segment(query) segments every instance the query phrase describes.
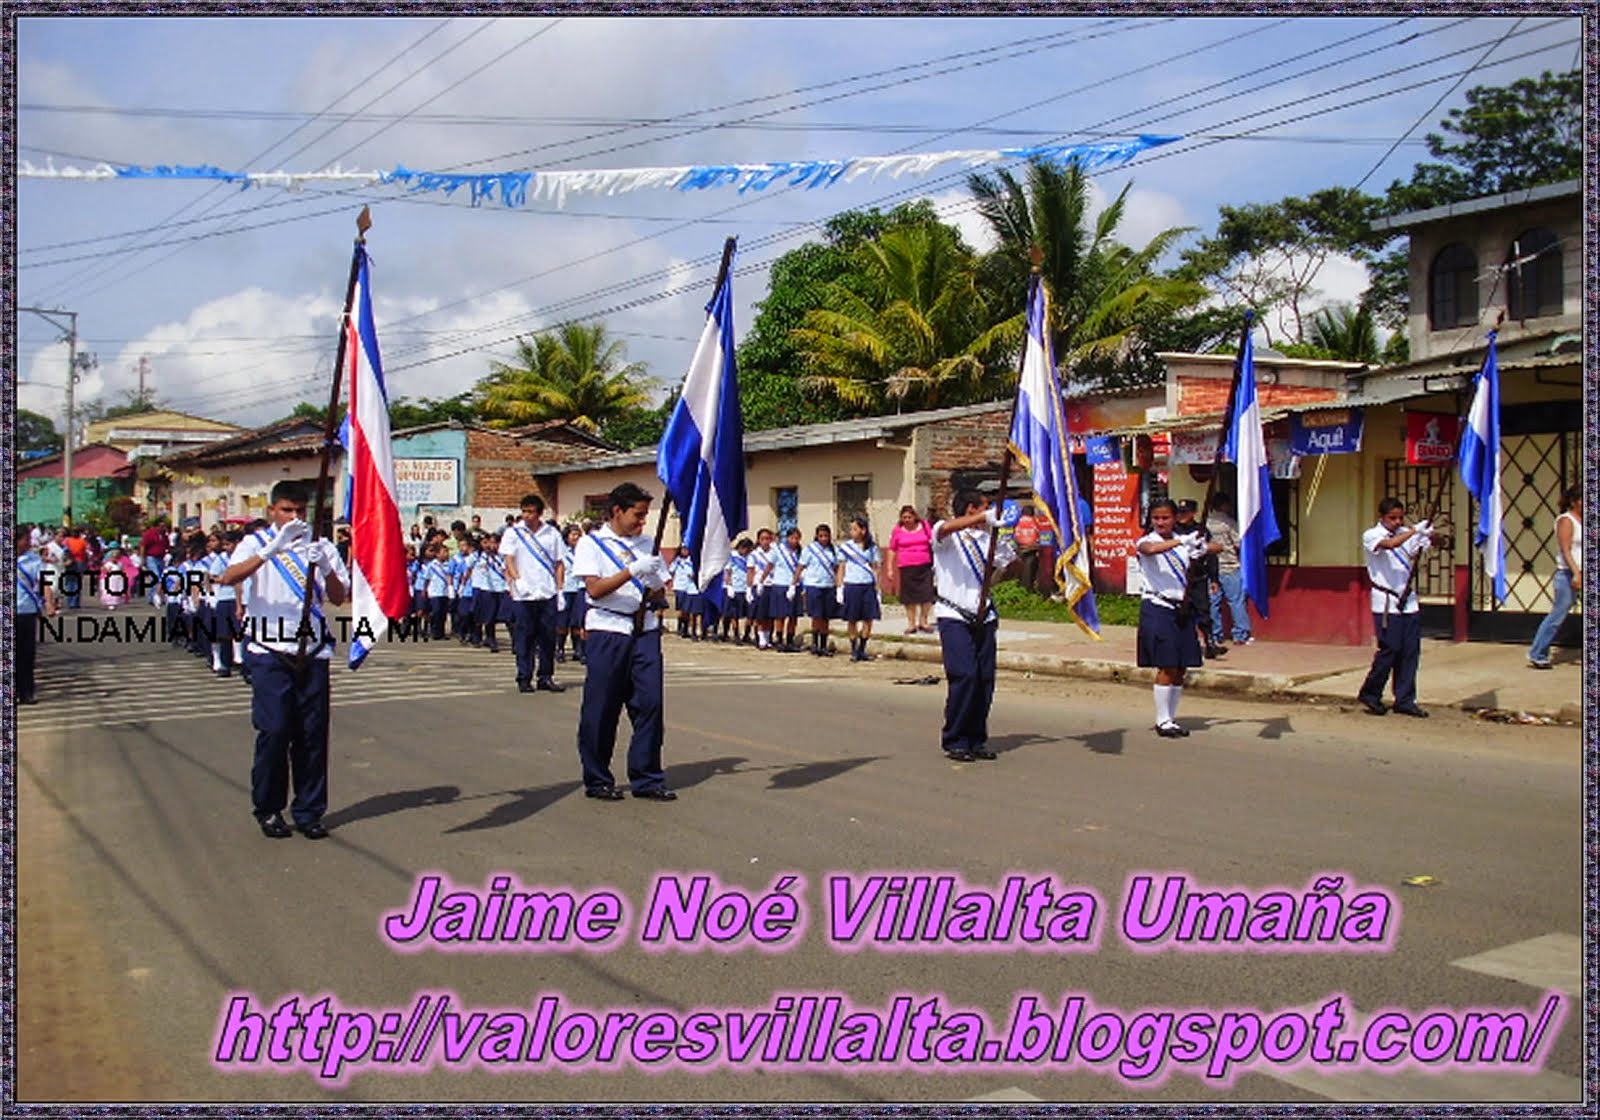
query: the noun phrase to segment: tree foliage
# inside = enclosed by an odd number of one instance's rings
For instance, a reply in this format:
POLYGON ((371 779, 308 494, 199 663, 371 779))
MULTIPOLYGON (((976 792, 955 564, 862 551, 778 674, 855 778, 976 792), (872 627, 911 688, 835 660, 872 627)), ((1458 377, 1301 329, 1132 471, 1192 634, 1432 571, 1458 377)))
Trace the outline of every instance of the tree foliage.
POLYGON ((52 419, 26 409, 18 409, 16 414, 15 439, 15 448, 18 453, 45 451, 60 451, 62 447, 62 437, 52 419))
POLYGON ((391 429, 395 431, 437 423, 453 421, 464 423, 477 422, 478 415, 471 401, 471 393, 461 393, 449 398, 435 399, 426 397, 414 400, 405 396, 392 401, 389 408, 391 429))
POLYGON ((1075 164, 1062 169, 1035 160, 1027 169, 1023 182, 1004 169, 993 176, 971 175, 967 184, 998 243, 980 267, 983 289, 1002 317, 1001 332, 1015 351, 1022 339, 1031 249, 1039 248, 1041 274, 1052 295, 1051 328, 1055 358, 1072 369, 1074 379, 1110 386, 1147 376, 1152 354, 1144 338, 1151 325, 1199 303, 1207 292, 1193 277, 1160 275, 1155 265, 1188 230, 1177 227, 1161 231, 1138 251, 1115 240, 1125 213, 1130 182, 1091 223, 1089 181, 1075 164))
POLYGON ((830 421, 857 414, 836 398, 802 391, 800 380, 805 372, 803 359, 793 332, 802 327, 808 313, 823 306, 825 293, 833 284, 860 295, 864 292, 855 254, 859 247, 898 229, 940 226, 931 202, 918 200, 884 212, 873 210, 841 212, 825 224, 822 242, 810 242, 781 256, 772 266, 767 297, 758 305, 758 312, 737 352, 746 431, 830 421))
POLYGON ((508 427, 549 420, 564 420, 595 433, 608 423, 649 403, 653 386, 642 363, 626 363, 625 344, 608 336, 603 323, 567 324, 553 330, 517 339, 515 360, 491 363, 491 373, 476 384, 472 396, 474 406, 491 426, 508 427))
POLYGON ((927 408, 967 403, 992 395, 985 362, 997 352, 999 335, 987 327, 988 312, 976 284, 976 258, 952 228, 937 224, 894 229, 857 247, 854 253, 856 285, 837 281, 822 290, 822 305, 808 312, 792 336, 805 364, 800 388, 837 401, 853 415, 878 415, 891 404, 927 408))

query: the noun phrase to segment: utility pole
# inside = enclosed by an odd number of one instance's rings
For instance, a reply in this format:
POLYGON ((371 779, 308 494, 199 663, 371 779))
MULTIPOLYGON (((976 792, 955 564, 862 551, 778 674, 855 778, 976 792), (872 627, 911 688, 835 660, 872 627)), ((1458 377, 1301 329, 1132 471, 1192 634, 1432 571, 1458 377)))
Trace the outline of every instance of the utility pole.
POLYGON ((87 368, 93 363, 93 355, 83 354, 81 363, 77 348, 78 334, 76 328, 78 313, 74 311, 19 306, 18 310, 34 313, 67 333, 65 339, 69 347, 69 357, 66 393, 65 433, 63 443, 63 525, 71 526, 72 520, 72 467, 75 414, 75 387, 80 366, 87 368))

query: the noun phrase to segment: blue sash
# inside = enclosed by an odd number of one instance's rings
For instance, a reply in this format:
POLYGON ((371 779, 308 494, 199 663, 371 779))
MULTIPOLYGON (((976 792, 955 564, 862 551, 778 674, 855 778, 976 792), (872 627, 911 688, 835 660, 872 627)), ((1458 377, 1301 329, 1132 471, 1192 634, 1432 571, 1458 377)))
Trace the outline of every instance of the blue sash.
POLYGON ((543 565, 549 574, 554 578, 555 563, 544 548, 538 542, 536 536, 529 536, 524 525, 513 525, 513 529, 529 550, 543 565))
MULTIPOLYGON (((627 562, 618 560, 614 553, 607 547, 605 539, 595 533, 592 538, 603 553, 620 571, 627 570, 628 566, 627 562)), ((639 589, 642 597, 647 597, 647 591, 638 578, 630 574, 629 581, 639 589)), ((637 558, 629 547, 618 540, 619 546, 630 562, 637 558)))
POLYGON ((24 570, 19 561, 17 568, 17 575, 22 584, 24 590, 33 601, 38 613, 43 613, 45 609, 42 599, 39 593, 38 584, 30 574, 24 570))
POLYGON ((813 541, 807 546, 807 550, 822 565, 832 571, 837 567, 838 560, 829 560, 824 554, 821 547, 817 542, 813 541))
POLYGON ((867 559, 865 554, 859 551, 852 543, 842 541, 838 547, 840 552, 844 555, 846 559, 855 563, 876 579, 876 575, 873 571, 870 563, 867 559))
POLYGON ((799 555, 791 555, 787 546, 780 546, 777 551, 775 560, 782 560, 786 568, 786 572, 792 577, 799 567, 799 555))
POLYGON ((978 559, 975 552, 976 546, 970 543, 964 532, 958 531, 955 535, 958 546, 962 554, 980 587, 983 583, 983 565, 978 559))
MULTIPOLYGON (((292 553, 279 553, 268 558, 274 567, 288 584, 299 602, 305 603, 305 585, 308 573, 299 558, 292 553)), ((316 623, 318 635, 323 635, 312 650, 320 650, 323 645, 331 645, 334 641, 327 632, 322 613, 318 606, 322 596, 321 587, 313 582, 313 597, 310 614, 316 623)), ((259 542, 264 545, 271 539, 260 530, 255 534, 259 542)))

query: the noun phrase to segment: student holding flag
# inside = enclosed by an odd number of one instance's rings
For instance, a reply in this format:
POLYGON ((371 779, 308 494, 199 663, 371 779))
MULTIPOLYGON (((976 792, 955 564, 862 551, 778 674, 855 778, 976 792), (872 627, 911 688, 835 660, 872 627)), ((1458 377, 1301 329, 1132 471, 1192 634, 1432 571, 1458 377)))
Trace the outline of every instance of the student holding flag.
POLYGON ((335 640, 323 622, 322 604, 343 605, 349 577, 332 541, 314 538, 306 521, 307 495, 299 484, 279 481, 270 493, 269 527, 246 535, 218 582, 226 586, 244 585, 248 595, 245 662, 253 693, 252 718, 257 734, 252 775, 252 811, 264 836, 276 839, 292 835, 282 816, 292 780, 294 797, 290 809, 296 828, 309 839, 324 839, 329 833, 322 823, 328 798, 329 665, 335 640), (312 572, 311 640, 305 644, 305 660, 298 659, 308 570, 312 572))
POLYGON ((1370 602, 1377 645, 1372 664, 1357 696, 1370 715, 1381 716, 1388 713, 1381 696, 1392 672, 1396 713, 1424 719, 1428 713, 1416 704, 1416 676, 1420 658, 1420 606, 1413 583, 1413 570, 1423 551, 1431 547, 1428 521, 1405 527, 1405 506, 1398 498, 1385 497, 1378 506, 1379 522, 1364 532, 1362 540, 1370 586, 1370 602))
POLYGON ((608 519, 598 530, 579 539, 574 552, 574 571, 583 582, 589 599, 586 678, 580 711, 577 745, 586 797, 603 801, 623 800, 611 769, 620 715, 625 706, 633 729, 628 755, 628 777, 634 798, 662 801, 676 801, 676 793, 667 787, 662 761, 664 729, 660 615, 645 606, 659 597, 667 582, 667 569, 652 540, 643 534, 652 496, 634 483, 623 483, 610 492, 607 499, 608 519))
POLYGON ((511 525, 503 534, 500 551, 510 589, 513 645, 516 659, 516 680, 520 693, 539 691, 564 692, 566 687, 553 679, 557 623, 556 598, 563 580, 564 566, 561 557, 564 544, 559 529, 542 521, 546 503, 538 494, 528 494, 521 499, 522 522, 511 525), (537 669, 537 686, 532 682, 537 669))
MULTIPOLYGON (((932 552, 937 599, 934 614, 939 631, 947 691, 941 746, 947 759, 958 762, 995 759, 998 755, 987 747, 987 724, 996 678, 996 636, 999 616, 985 593, 987 552, 993 530, 1001 523, 998 513, 976 491, 959 491, 952 500, 952 516, 934 524, 932 552)), ((996 570, 1003 570, 1015 556, 1008 536, 1003 547, 997 546, 996 570)))

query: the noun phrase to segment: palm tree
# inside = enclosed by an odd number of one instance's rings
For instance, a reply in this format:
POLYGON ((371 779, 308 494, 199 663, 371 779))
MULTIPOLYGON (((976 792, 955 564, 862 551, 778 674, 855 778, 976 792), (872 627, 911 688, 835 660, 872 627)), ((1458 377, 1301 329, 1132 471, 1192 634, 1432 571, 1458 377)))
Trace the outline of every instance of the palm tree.
POLYGON ((1339 360, 1379 365, 1380 351, 1372 309, 1364 302, 1355 307, 1345 304, 1324 308, 1318 311, 1312 322, 1311 343, 1327 351, 1339 360))
POLYGON ((1116 242, 1115 234, 1125 214, 1130 182, 1090 225, 1088 180, 1074 163, 1062 168, 1034 160, 1026 171, 1026 186, 1008 171, 969 177, 968 186, 1000 243, 981 267, 986 289, 1012 314, 998 327, 1014 345, 1020 342, 1031 247, 1037 246, 1042 253, 1041 274, 1051 293, 1052 340, 1057 361, 1067 365, 1126 353, 1138 334, 1140 323, 1153 315, 1194 306, 1207 295, 1200 283, 1158 275, 1154 265, 1189 228, 1175 227, 1161 231, 1140 251, 1116 242))
POLYGON ((608 337, 603 323, 586 324, 570 323, 532 337, 517 339, 515 360, 508 362, 492 361, 490 374, 476 384, 473 395, 478 409, 491 426, 504 427, 555 419, 567 421, 594 433, 609 421, 650 404, 652 383, 643 363, 625 363, 625 344, 608 337))
POLYGON ((876 415, 891 401, 929 407, 967 402, 992 395, 987 358, 998 348, 998 336, 983 329, 987 311, 976 285, 975 260, 952 229, 939 225, 900 227, 862 245, 857 254, 857 272, 850 285, 832 282, 823 291, 823 307, 809 311, 792 336, 805 364, 801 390, 834 398, 858 415, 876 415))

